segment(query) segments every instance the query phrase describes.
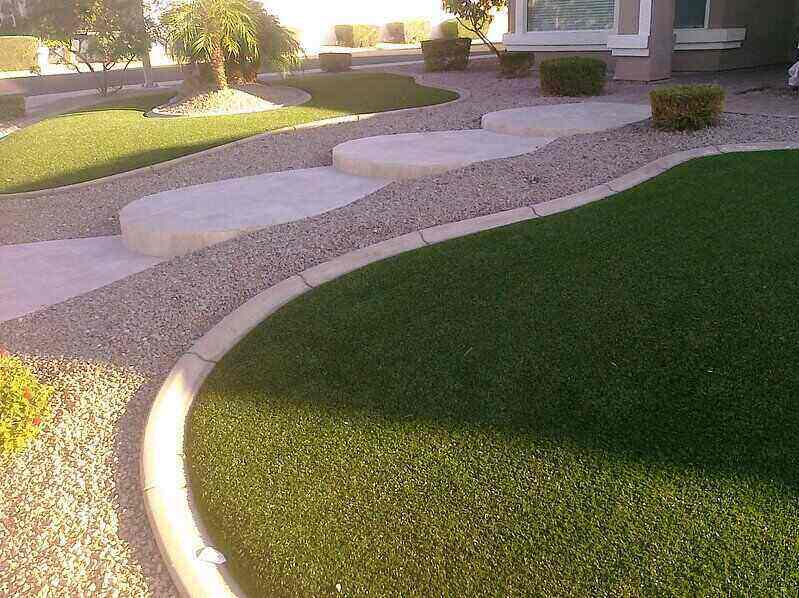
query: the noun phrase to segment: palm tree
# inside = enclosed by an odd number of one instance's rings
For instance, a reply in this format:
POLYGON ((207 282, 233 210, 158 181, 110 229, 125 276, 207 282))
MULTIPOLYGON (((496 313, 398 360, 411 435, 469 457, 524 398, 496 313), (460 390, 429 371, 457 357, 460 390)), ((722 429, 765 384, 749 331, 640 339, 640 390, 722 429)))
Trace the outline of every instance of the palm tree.
POLYGON ((216 89, 220 90, 228 87, 225 69, 225 56, 236 58, 243 53, 253 58, 258 58, 258 15, 254 13, 252 3, 247 0, 182 0, 165 12, 162 18, 170 48, 174 55, 194 62, 205 62, 209 64, 216 89))

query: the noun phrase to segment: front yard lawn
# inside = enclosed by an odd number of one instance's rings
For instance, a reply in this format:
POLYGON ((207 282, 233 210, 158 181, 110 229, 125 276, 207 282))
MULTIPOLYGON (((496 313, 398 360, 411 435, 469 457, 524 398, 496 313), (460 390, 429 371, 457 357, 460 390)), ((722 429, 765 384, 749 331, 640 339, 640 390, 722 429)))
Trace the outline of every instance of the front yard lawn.
POLYGON ((191 414, 186 449, 193 491, 215 540, 250 595, 313 596, 362 596, 527 596, 796 595, 799 585, 799 358, 799 152, 774 152, 699 159, 612 199, 568 213, 430 247, 371 266, 303 296, 263 323, 219 364, 206 383, 191 414))
POLYGON ((192 118, 144 118, 144 112, 167 101, 175 93, 147 94, 137 98, 120 98, 97 107, 47 119, 0 140, 0 194, 44 189, 86 181, 154 164, 272 130, 339 116, 368 113, 443 103, 458 98, 455 92, 417 85, 413 78, 385 73, 347 73, 338 75, 307 76, 290 79, 285 83, 307 90, 314 97, 308 104, 265 113, 220 117, 192 118))

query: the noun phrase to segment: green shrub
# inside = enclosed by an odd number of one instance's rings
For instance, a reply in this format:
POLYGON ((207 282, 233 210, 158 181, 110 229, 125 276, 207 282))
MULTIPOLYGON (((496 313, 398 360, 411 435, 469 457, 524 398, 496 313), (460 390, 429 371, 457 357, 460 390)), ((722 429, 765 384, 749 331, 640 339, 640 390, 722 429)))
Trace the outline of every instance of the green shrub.
POLYGON ((653 117, 653 123, 656 128, 667 130, 696 130, 716 125, 724 108, 725 96, 725 90, 719 85, 679 85, 653 90, 650 95, 653 117))
POLYGON ((439 25, 442 38, 447 39, 455 39, 459 37, 460 23, 456 19, 452 19, 444 22, 439 25))
POLYGON ((385 25, 385 41, 390 43, 401 44, 406 43, 405 27, 403 22, 392 22, 385 25))
POLYGON ((19 94, 6 94, 4 95, 0 95, 0 120, 7 119, 15 119, 24 116, 26 111, 24 95, 19 94))
POLYGON ((606 81, 607 64, 600 60, 583 57, 562 57, 543 61, 540 66, 541 89, 546 95, 565 96, 584 96, 599 95, 603 91, 606 81))
POLYGON ((49 400, 53 393, 53 389, 40 383, 34 374, 18 359, 5 354, 0 354, 0 455, 13 453, 24 449, 30 440, 36 437, 39 432, 42 420, 49 412, 49 400))
POLYGON ((30 36, 0 36, 0 71, 11 71, 30 70, 37 66, 37 52, 39 45, 38 39, 30 36))
POLYGON ((430 20, 418 19, 413 19, 403 22, 406 43, 417 44, 422 41, 430 39, 432 34, 432 26, 430 20))
POLYGON ((465 70, 468 66, 470 55, 471 39, 467 38, 461 39, 446 39, 426 40, 422 42, 422 51, 426 70, 431 72, 461 70, 465 70))
POLYGON ((354 47, 354 27, 351 25, 337 25, 334 27, 336 39, 337 46, 350 47, 354 47))
POLYGON ((535 57, 532 52, 511 52, 505 51, 500 54, 500 73, 503 78, 521 78, 530 76, 535 57))
POLYGON ((380 37, 380 27, 373 25, 369 25, 357 24, 353 26, 353 47, 360 48, 362 47, 367 48, 376 46, 380 37))

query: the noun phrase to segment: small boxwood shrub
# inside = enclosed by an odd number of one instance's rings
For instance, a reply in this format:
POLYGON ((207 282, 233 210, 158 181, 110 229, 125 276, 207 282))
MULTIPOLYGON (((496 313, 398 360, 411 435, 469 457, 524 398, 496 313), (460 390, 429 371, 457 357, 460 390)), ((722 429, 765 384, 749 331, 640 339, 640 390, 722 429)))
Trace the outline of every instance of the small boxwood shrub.
POLYGON ((352 63, 352 54, 338 52, 334 53, 319 53, 320 67, 324 72, 343 72, 351 69, 352 63))
POLYGON ((5 94, 0 96, 0 120, 12 120, 24 116, 26 111, 25 97, 20 94, 5 94))
POLYGON ((37 65, 37 53, 39 45, 38 39, 30 36, 0 36, 0 71, 10 71, 33 70, 37 65))
POLYGON ((54 389, 41 383, 36 377, 20 360, 3 352, 0 356, 0 455, 7 455, 22 450, 39 432, 42 420, 49 412, 49 401, 54 389))
POLYGON ((650 95, 653 117, 653 125, 657 128, 665 130, 696 130, 716 125, 724 108, 725 90, 719 85, 679 85, 653 90, 650 95))
POLYGON ((467 38, 457 38, 455 39, 446 39, 426 40, 422 42, 422 51, 426 70, 430 72, 461 70, 465 70, 468 66, 470 55, 471 39, 467 38))
POLYGON ((412 19, 404 22, 405 42, 411 44, 417 44, 430 39, 432 35, 432 25, 429 20, 419 19, 412 19))
POLYGON ((354 47, 354 29, 352 25, 336 25, 334 28, 336 39, 337 46, 350 47, 354 47))
POLYGON ((602 60, 584 57, 563 57, 543 61, 540 66, 541 89, 546 95, 565 96, 588 96, 601 94, 605 87, 607 66, 602 60))
POLYGON ((406 43, 405 26, 403 22, 392 22, 386 24, 384 41, 396 44, 402 44, 406 43))
POLYGON ((357 24, 353 26, 353 47, 360 48, 367 48, 376 46, 380 37, 380 27, 373 25, 369 25, 357 24))
POLYGON ((459 37, 459 32, 460 24, 456 19, 452 19, 444 22, 440 24, 439 28, 440 28, 441 37, 444 39, 455 39, 459 37))

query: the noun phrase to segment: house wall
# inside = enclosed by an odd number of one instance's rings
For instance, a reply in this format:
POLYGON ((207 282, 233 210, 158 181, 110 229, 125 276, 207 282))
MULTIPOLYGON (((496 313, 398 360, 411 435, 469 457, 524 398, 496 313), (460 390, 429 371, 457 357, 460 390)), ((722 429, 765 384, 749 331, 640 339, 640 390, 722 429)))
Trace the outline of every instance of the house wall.
POLYGON ((701 71, 724 70, 790 62, 795 55, 795 46, 791 24, 794 20, 796 6, 785 0, 711 0, 709 29, 723 29, 746 28, 746 38, 741 47, 736 49, 697 51, 675 51, 673 67, 675 71, 701 71))

